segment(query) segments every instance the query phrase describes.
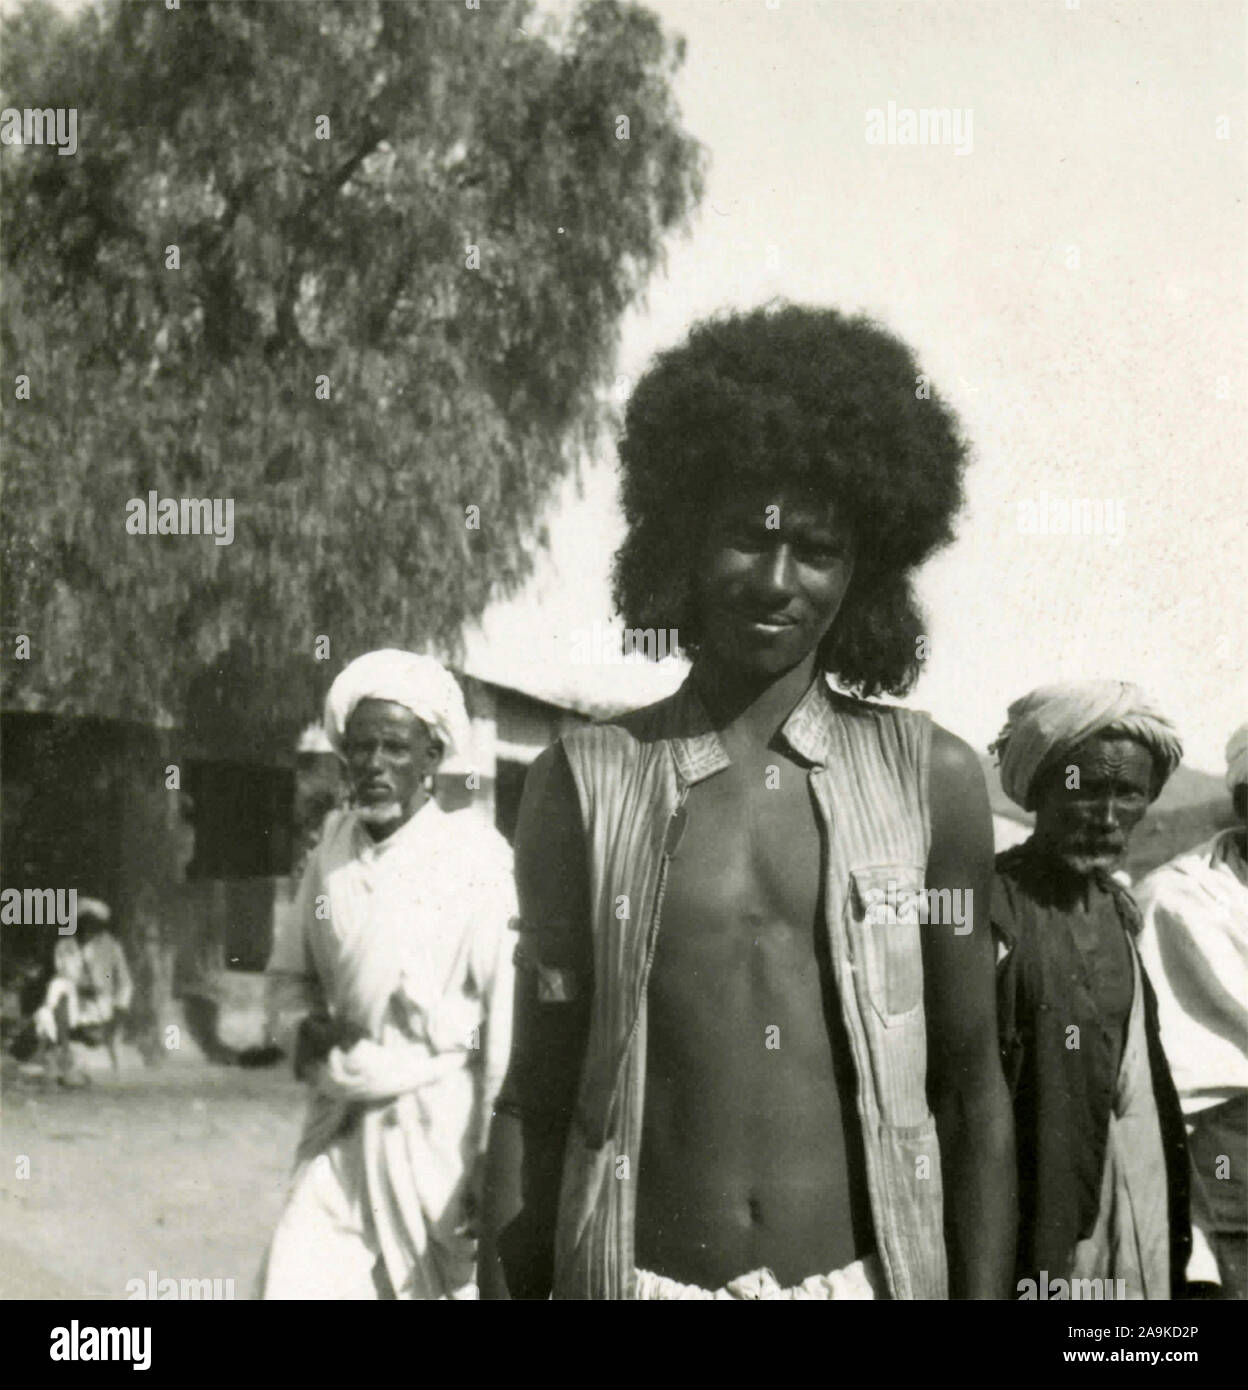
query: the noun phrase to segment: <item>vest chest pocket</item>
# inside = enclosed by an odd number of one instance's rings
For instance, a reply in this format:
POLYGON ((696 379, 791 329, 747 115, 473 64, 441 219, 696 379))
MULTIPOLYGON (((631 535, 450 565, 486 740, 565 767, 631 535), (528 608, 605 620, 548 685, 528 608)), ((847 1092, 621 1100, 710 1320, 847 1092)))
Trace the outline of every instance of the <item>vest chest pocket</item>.
POLYGON ((920 930, 926 907, 924 870, 920 865, 894 864, 853 869, 846 909, 846 921, 855 962, 863 973, 871 1005, 887 1028, 911 1020, 922 1003, 923 979, 920 930))

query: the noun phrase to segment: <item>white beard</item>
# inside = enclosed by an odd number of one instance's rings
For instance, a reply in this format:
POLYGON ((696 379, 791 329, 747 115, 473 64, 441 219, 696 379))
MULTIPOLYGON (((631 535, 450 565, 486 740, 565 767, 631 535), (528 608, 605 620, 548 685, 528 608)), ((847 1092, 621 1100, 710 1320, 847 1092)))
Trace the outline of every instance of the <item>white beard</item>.
POLYGON ((1067 867, 1077 875, 1086 876, 1099 869, 1109 873, 1115 869, 1124 856, 1122 852, 1106 853, 1097 854, 1093 853, 1072 853, 1061 856, 1067 867))
POLYGON ((402 805, 396 801, 387 803, 357 806, 357 810, 362 822, 369 825, 382 825, 397 822, 402 820, 404 813, 402 805))

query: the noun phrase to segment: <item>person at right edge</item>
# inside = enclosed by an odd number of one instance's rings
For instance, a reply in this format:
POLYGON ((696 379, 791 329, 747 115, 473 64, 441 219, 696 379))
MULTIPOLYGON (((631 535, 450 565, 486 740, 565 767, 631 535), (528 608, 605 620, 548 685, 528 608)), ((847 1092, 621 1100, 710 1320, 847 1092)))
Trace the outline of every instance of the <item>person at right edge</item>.
POLYGON ((1237 728, 1227 746, 1227 785, 1237 822, 1153 871, 1135 891, 1145 921, 1139 950, 1157 997, 1161 1036, 1184 1113, 1191 1163, 1193 1250, 1187 1273, 1188 1283, 1207 1297, 1212 1285, 1225 1300, 1248 1300, 1248 725, 1237 728))

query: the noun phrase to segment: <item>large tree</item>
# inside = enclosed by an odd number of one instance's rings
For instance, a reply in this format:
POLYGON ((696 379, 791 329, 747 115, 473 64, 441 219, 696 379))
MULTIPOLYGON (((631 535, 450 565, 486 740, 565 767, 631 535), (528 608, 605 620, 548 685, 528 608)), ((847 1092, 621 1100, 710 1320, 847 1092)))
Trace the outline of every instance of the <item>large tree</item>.
POLYGON ((303 719, 344 657, 383 643, 455 645, 464 623, 527 576, 555 485, 601 437, 619 324, 700 196, 702 149, 683 131, 670 86, 684 52, 646 9, 614 0, 588 0, 559 28, 527 0, 302 0, 292 3, 108 0, 68 18, 35 3, 4 24, 3 106, 77 109, 77 153, 7 145, 0 156, 3 202, 3 294, 5 705, 194 723, 205 717, 303 719), (202 536, 129 534, 127 502, 157 497, 233 499, 233 544, 202 536), (331 662, 315 662, 317 637, 329 636, 331 662), (30 637, 30 658, 14 660, 16 634, 30 637))

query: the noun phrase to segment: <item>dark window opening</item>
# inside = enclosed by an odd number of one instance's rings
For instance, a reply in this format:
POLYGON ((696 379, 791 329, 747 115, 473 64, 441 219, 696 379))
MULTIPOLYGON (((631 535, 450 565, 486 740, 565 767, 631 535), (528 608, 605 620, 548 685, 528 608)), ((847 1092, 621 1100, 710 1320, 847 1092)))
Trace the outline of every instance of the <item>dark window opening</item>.
POLYGON ((187 879, 221 879, 228 880, 282 876, 291 870, 294 799, 294 775, 291 769, 243 763, 191 761, 186 770, 185 787, 192 801, 195 836, 194 856, 187 870, 187 879))

